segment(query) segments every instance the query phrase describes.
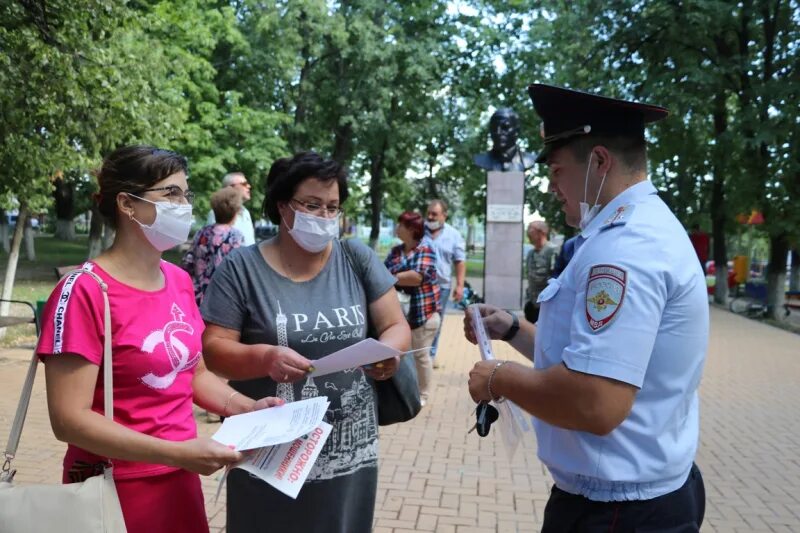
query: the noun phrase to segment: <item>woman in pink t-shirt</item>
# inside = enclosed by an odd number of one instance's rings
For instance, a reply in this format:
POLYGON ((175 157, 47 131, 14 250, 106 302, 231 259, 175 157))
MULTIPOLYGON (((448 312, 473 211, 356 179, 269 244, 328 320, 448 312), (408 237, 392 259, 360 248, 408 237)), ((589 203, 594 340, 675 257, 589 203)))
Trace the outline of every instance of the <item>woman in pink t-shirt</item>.
POLYGON ((103 301, 100 286, 89 274, 71 274, 60 281, 45 306, 37 354, 45 361, 49 413, 55 437, 69 444, 64 461, 64 482, 79 481, 102 471, 102 464, 111 461, 114 466, 114 476, 128 532, 153 532, 157 531, 188 532, 209 531, 198 473, 206 475, 241 459, 241 454, 208 438, 198 437, 191 404, 225 416, 281 404, 282 400, 268 397, 257 401, 236 392, 204 367, 201 350, 203 322, 196 305, 191 279, 182 269, 160 259, 162 252, 186 241, 192 219, 192 194, 187 187, 187 162, 180 154, 147 146, 122 147, 106 158, 99 173, 100 192, 97 196, 100 212, 117 228, 113 247, 84 265, 107 283, 111 317, 114 386, 114 421, 103 417, 103 383, 99 373, 103 358, 103 301))

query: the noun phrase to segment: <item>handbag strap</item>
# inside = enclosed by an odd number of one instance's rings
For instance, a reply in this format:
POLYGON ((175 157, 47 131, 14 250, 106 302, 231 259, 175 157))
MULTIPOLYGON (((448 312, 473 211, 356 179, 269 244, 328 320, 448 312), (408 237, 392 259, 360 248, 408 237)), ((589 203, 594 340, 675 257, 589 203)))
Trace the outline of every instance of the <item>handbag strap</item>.
POLYGON ((343 250, 345 254, 347 260, 351 268, 356 274, 363 287, 364 285, 365 272, 362 264, 354 260, 353 256, 352 247, 350 243, 350 239, 347 239, 340 242, 343 250))
MULTIPOLYGON (((66 282, 74 281, 82 273, 87 274, 98 282, 102 291, 104 307, 104 333, 103 362, 104 370, 103 374, 104 388, 104 412, 106 417, 113 420, 113 385, 110 306, 107 292, 109 287, 96 273, 84 268, 69 271, 63 278, 74 277, 66 282)), ((5 453, 5 463, 2 470, 7 473, 10 469, 10 462, 15 457, 28 409, 37 368, 38 359, 35 349, 30 362, 6 448, 5 453)))

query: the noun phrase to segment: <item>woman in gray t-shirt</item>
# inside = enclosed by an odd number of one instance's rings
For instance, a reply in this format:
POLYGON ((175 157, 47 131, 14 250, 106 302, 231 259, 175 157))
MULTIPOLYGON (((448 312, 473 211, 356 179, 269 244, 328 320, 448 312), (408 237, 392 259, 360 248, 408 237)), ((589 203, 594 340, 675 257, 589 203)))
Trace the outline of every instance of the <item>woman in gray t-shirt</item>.
POLYGON ((242 470, 233 470, 228 478, 227 529, 229 533, 272 531, 293 532, 355 533, 371 531, 377 485, 377 421, 373 391, 364 374, 379 380, 388 378, 397 370, 397 359, 382 361, 369 370, 355 369, 316 378, 306 376, 314 360, 366 338, 367 316, 381 341, 405 352, 410 345, 410 332, 394 290, 395 281, 372 250, 360 243, 350 243, 350 258, 363 266, 363 279, 354 271, 338 236, 340 207, 347 197, 346 171, 337 163, 308 152, 275 161, 267 178, 265 213, 280 229, 277 238, 232 252, 215 272, 200 310, 207 325, 203 338, 207 367, 230 379, 233 388, 252 397, 279 396, 290 402, 324 394, 331 403, 325 419, 334 428, 296 501, 242 470))

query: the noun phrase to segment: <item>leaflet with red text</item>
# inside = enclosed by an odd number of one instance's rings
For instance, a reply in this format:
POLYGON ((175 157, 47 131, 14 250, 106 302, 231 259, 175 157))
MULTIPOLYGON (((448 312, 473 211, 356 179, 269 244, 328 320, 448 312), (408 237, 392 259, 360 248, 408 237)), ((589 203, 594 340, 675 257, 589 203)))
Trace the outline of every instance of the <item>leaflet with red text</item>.
POLYGON ((252 450, 245 452, 245 460, 234 467, 243 469, 260 478, 280 491, 292 498, 296 498, 332 429, 330 424, 321 421, 319 426, 309 433, 288 443, 252 450))
MULTIPOLYGON (((244 460, 232 467, 243 469, 260 478, 280 491, 294 499, 296 498, 327 439, 332 429, 331 425, 325 422, 320 422, 319 426, 312 431, 292 441, 277 445, 244 451, 244 460)), ((230 469, 226 469, 218 485, 215 501, 217 500, 230 469)))

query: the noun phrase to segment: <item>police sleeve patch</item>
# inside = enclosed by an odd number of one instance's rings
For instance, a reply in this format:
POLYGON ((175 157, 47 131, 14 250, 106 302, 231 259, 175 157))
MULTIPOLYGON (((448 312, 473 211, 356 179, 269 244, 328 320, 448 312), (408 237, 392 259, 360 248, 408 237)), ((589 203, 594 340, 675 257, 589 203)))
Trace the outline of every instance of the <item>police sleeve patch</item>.
POLYGON ((622 305, 626 290, 627 274, 625 270, 613 265, 595 265, 590 269, 586 294, 586 318, 591 329, 596 332, 609 324, 615 317, 622 305))

